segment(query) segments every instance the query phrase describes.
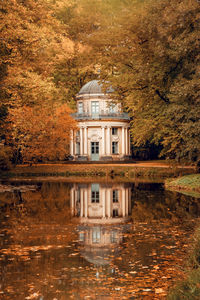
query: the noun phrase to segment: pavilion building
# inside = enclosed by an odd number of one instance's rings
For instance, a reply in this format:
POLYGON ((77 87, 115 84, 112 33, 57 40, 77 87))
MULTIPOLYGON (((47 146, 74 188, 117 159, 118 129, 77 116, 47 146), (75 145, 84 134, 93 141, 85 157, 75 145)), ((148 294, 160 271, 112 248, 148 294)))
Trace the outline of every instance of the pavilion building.
POLYGON ((122 160, 129 159, 131 155, 130 144, 130 119, 127 113, 123 112, 120 103, 114 103, 111 96, 114 91, 110 86, 104 93, 103 91, 102 84, 97 80, 92 80, 83 86, 76 96, 77 104, 77 112, 72 116, 77 120, 79 131, 72 131, 70 147, 70 153, 74 160, 86 160, 97 161, 122 160))

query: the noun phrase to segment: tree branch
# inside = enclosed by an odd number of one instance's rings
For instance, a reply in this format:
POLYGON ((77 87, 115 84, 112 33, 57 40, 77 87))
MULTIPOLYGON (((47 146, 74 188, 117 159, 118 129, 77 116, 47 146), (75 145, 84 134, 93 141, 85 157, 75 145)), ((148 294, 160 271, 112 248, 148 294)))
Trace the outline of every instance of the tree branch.
POLYGON ((160 98, 162 100, 166 103, 169 104, 170 103, 169 98, 164 96, 164 94, 163 96, 157 88, 155 91, 156 93, 160 98))

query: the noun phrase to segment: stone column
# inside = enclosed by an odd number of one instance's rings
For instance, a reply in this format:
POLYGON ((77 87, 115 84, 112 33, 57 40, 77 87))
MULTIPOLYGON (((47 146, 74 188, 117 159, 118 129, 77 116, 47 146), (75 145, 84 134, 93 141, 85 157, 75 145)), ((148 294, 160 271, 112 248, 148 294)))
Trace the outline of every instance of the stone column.
POLYGON ((87 143, 87 127, 84 127, 84 154, 87 155, 88 154, 87 143))
POLYGON ((107 155, 111 155, 111 142, 110 131, 111 127, 109 126, 107 126, 107 136, 106 149, 107 149, 106 152, 107 155))
POLYGON ((75 215, 74 208, 75 208, 74 201, 74 189, 73 187, 70 191, 70 195, 71 207, 71 215, 74 216, 75 215))
POLYGON ((102 215, 104 219, 106 216, 106 189, 102 189, 102 215))
POLYGON ((125 212, 126 209, 125 208, 125 190, 123 187, 122 194, 122 216, 125 217, 126 210, 125 212))
POLYGON ((126 197, 125 195, 126 207, 126 215, 127 217, 129 213, 128 209, 129 205, 129 192, 128 188, 126 188, 125 193, 126 197))
POLYGON ((128 133, 129 145, 128 150, 128 154, 131 155, 131 138, 130 129, 129 127, 128 133))
MULTIPOLYGON (((78 196, 78 192, 75 188, 74 192, 75 196, 75 204, 77 204, 78 196)), ((75 215, 77 215, 78 214, 77 207, 76 205, 75 210, 75 215)))
POLYGON ((70 155, 72 155, 73 157, 74 153, 74 142, 73 138, 74 140, 73 131, 72 129, 70 132, 70 155))
POLYGON ((107 189, 107 195, 106 199, 107 205, 107 212, 109 219, 111 216, 111 193, 110 189, 107 189))
POLYGON ((125 153, 125 140, 124 127, 122 127, 122 155, 126 154, 125 153))
POLYGON ((128 131, 127 133, 128 129, 129 128, 125 127, 125 153, 127 156, 128 152, 128 131))
POLYGON ((102 155, 105 155, 105 128, 106 127, 102 126, 102 155))
POLYGON ((81 126, 80 131, 80 155, 83 155, 83 129, 81 126))
POLYGON ((84 194, 84 198, 85 202, 84 200, 85 208, 85 216, 87 219, 88 213, 88 193, 87 189, 85 189, 84 194))
POLYGON ((84 210, 83 212, 84 208, 84 192, 82 188, 80 191, 80 217, 83 217, 84 213, 84 210))

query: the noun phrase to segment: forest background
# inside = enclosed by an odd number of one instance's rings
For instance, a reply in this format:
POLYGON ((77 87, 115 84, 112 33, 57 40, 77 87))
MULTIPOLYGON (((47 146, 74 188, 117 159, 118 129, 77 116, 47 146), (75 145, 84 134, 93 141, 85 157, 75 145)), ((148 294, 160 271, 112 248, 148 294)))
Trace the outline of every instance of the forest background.
POLYGON ((70 114, 75 107, 75 96, 83 84, 92 79, 98 79, 111 84, 115 91, 113 97, 114 101, 119 101, 131 117, 131 132, 134 149, 156 149, 160 157, 176 159, 198 164, 200 160, 200 97, 199 93, 200 61, 200 3, 194 0, 66 0, 3 0, 0 4, 1 23, 0 42, 0 168, 7 168, 10 162, 60 160, 66 159, 69 152, 70 129, 76 129, 76 124, 70 114))

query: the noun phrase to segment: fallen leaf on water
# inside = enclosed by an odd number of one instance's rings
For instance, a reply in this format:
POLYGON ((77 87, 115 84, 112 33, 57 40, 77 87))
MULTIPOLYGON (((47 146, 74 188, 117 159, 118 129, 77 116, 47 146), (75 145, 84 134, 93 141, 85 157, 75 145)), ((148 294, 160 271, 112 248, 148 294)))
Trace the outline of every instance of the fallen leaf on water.
POLYGON ((165 293, 165 291, 161 288, 156 288, 155 291, 156 294, 165 293))
POLYGON ((73 253, 69 255, 69 257, 78 255, 80 253, 73 253))
POLYGON ((132 274, 136 274, 138 272, 135 271, 131 271, 128 273, 132 274))
POLYGON ((31 295, 26 297, 25 299, 29 300, 32 299, 38 298, 39 294, 38 293, 35 293, 31 294, 31 295))

